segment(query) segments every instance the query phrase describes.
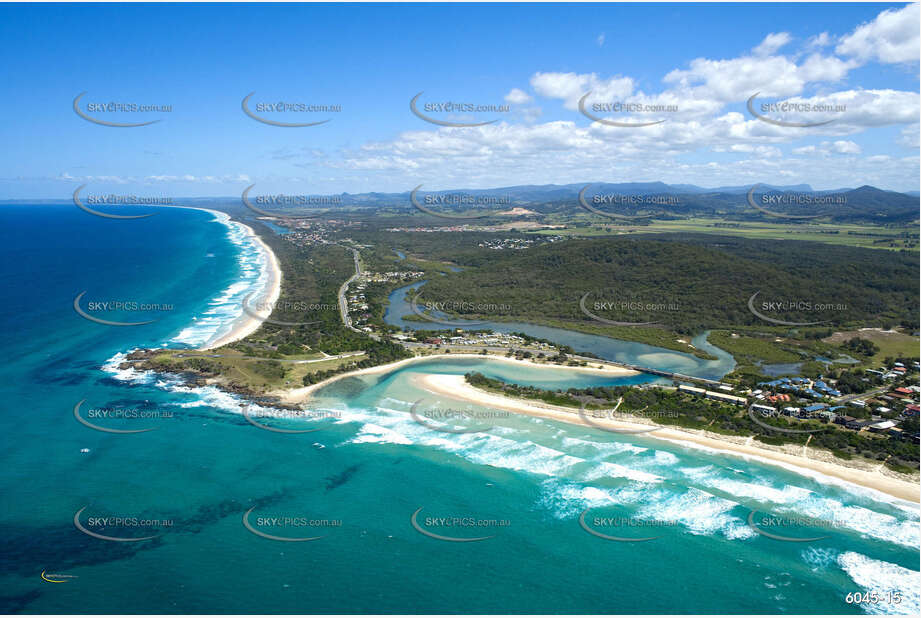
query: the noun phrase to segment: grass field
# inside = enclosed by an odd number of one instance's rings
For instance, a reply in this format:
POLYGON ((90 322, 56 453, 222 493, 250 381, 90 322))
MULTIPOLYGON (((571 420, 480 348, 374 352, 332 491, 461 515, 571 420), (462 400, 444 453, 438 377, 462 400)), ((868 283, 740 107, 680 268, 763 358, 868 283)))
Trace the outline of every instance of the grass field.
POLYGON ((303 359, 299 357, 285 357, 281 359, 270 359, 262 360, 244 357, 233 350, 223 348, 193 357, 186 351, 166 351, 156 356, 154 360, 164 363, 180 371, 194 361, 203 359, 210 365, 219 365, 219 374, 224 380, 242 385, 254 390, 264 391, 302 386, 302 380, 305 375, 312 372, 329 370, 365 359, 365 354, 312 362, 290 362, 303 359), (214 357, 213 354, 226 354, 226 356, 214 357))
POLYGON ((728 222, 722 219, 702 218, 690 218, 681 220, 653 221, 648 225, 620 225, 613 222, 576 224, 564 230, 544 230, 535 233, 545 235, 602 236, 613 234, 648 233, 703 233, 759 239, 800 240, 867 248, 895 250, 904 249, 919 251, 919 235, 917 226, 886 227, 865 225, 814 223, 789 224, 758 221, 744 222, 728 222))
POLYGON ((854 337, 870 340, 880 348, 879 352, 869 359, 864 365, 873 368, 880 366, 886 357, 919 357, 919 344, 921 340, 917 337, 902 333, 872 329, 838 332, 822 340, 827 343, 840 344, 854 337))

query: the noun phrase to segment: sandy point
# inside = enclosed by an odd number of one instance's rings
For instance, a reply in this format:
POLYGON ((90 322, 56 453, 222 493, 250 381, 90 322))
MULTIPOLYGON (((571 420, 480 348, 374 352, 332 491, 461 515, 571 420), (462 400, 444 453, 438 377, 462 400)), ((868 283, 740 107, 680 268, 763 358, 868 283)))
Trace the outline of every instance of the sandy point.
POLYGON ((417 356, 386 364, 352 371, 337 375, 312 385, 272 393, 286 403, 295 403, 305 401, 316 391, 336 381, 349 377, 386 374, 409 365, 427 361, 432 361, 456 359, 487 359, 492 362, 501 362, 541 369, 571 371, 616 377, 622 377, 636 375, 636 371, 609 364, 597 363, 602 367, 577 367, 533 362, 489 354, 455 353, 451 354, 437 354, 417 356))

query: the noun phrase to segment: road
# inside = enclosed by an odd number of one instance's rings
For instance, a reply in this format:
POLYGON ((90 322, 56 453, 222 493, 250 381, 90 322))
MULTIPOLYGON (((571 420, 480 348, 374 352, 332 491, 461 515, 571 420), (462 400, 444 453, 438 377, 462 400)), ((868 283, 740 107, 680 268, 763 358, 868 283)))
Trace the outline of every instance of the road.
POLYGON ((836 399, 835 398, 835 403, 842 404, 857 399, 871 398, 878 394, 883 393, 891 389, 893 385, 885 385, 870 390, 863 393, 860 393, 844 395, 836 399))
POLYGON ((363 332, 352 326, 348 311, 348 305, 346 296, 349 285, 362 275, 359 252, 355 248, 344 247, 351 250, 353 254, 355 270, 354 274, 340 286, 338 294, 338 300, 341 319, 345 327, 356 332, 363 332))
POLYGON ((355 332, 364 334, 376 341, 380 341, 380 336, 373 333, 367 333, 353 326, 349 317, 348 306, 346 296, 349 285, 363 274, 361 268, 359 250, 349 247, 343 247, 352 251, 354 259, 355 273, 339 287, 338 300, 341 319, 345 327, 355 332))

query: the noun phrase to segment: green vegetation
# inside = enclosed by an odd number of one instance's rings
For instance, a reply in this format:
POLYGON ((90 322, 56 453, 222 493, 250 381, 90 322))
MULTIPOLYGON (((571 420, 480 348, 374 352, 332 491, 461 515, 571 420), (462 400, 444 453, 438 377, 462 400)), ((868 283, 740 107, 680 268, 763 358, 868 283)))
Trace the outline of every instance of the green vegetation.
POLYGON ((799 242, 775 242, 693 236, 664 239, 659 235, 549 243, 526 251, 502 251, 463 272, 434 278, 422 288, 421 300, 433 302, 465 301, 471 306, 455 310, 459 318, 515 319, 541 323, 551 320, 603 325, 580 310, 580 301, 584 296, 587 310, 603 319, 621 322, 653 322, 679 335, 689 335, 713 328, 768 325, 750 312, 748 298, 759 292, 758 302, 797 301, 832 304, 836 307, 821 313, 802 308, 771 314, 780 320, 808 322, 822 319, 833 325, 889 326, 898 324, 916 330, 918 322, 917 254, 888 253, 799 242), (498 307, 487 315, 476 306, 498 307))
POLYGON ((859 337, 855 337, 844 342, 843 347, 853 353, 865 357, 871 357, 879 353, 880 348, 870 340, 859 337))
POLYGON ((598 222, 597 218, 585 221, 582 225, 566 230, 544 230, 534 233, 539 235, 558 234, 570 236, 600 236, 616 234, 659 233, 699 233, 762 240, 796 240, 871 249, 902 250, 918 251, 920 245, 917 225, 870 225, 827 223, 789 223, 759 220, 747 220, 728 222, 724 219, 712 217, 691 217, 649 221, 643 225, 620 225, 609 222, 598 222))
POLYGON ((328 371, 339 372, 360 363, 368 357, 363 354, 341 358, 305 362, 297 362, 304 359, 289 358, 282 355, 267 359, 241 354, 228 346, 203 353, 195 352, 191 353, 187 350, 158 350, 144 360, 143 368, 159 372, 176 373, 190 372, 200 377, 214 379, 231 390, 261 395, 269 391, 299 386, 307 374, 328 371))
POLYGON ((713 330, 708 337, 708 341, 714 345, 732 354, 739 363, 751 364, 760 361, 768 363, 790 363, 802 360, 801 354, 791 350, 789 344, 785 346, 782 342, 749 336, 741 335, 722 330, 713 330))
POLYGON ((333 369, 313 371, 302 377, 302 381, 304 385, 314 384, 336 375, 349 371, 385 364, 406 358, 411 358, 413 354, 400 345, 389 341, 373 341, 368 347, 364 359, 339 366, 333 369))
POLYGON ((844 345, 851 339, 858 337, 871 343, 879 349, 872 357, 863 360, 862 366, 877 368, 884 363, 886 358, 910 358, 919 356, 919 341, 917 337, 898 332, 888 332, 880 330, 863 330, 857 331, 836 332, 821 341, 834 345, 844 345))

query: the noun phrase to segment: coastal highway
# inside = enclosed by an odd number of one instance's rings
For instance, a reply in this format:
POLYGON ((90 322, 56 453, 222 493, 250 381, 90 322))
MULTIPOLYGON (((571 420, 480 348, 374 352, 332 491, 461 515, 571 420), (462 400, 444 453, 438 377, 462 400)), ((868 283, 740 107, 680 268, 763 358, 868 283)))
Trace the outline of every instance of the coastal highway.
POLYGON ((893 385, 885 385, 872 389, 862 393, 854 393, 842 396, 835 399, 834 402, 838 404, 846 403, 856 399, 864 399, 871 398, 878 394, 883 393, 891 389, 893 385))
POLYGON ((355 332, 359 332, 363 334, 367 334, 376 340, 379 340, 379 336, 366 333, 352 326, 348 311, 348 306, 346 296, 349 285, 362 275, 359 250, 349 247, 343 247, 352 251, 354 260, 355 273, 339 287, 338 300, 341 319, 345 327, 355 332))

